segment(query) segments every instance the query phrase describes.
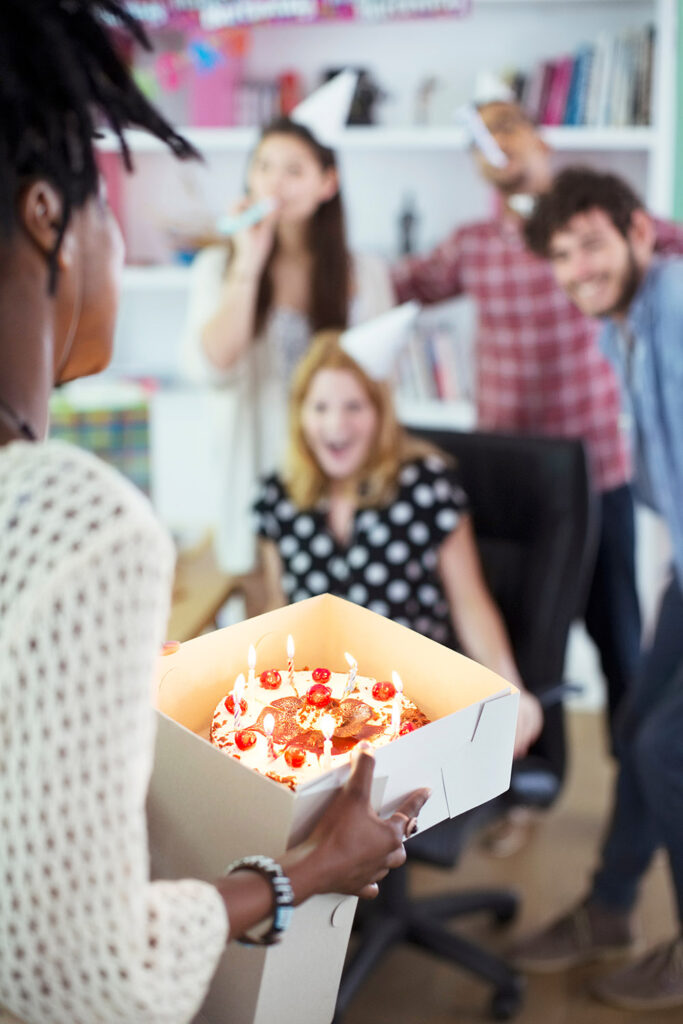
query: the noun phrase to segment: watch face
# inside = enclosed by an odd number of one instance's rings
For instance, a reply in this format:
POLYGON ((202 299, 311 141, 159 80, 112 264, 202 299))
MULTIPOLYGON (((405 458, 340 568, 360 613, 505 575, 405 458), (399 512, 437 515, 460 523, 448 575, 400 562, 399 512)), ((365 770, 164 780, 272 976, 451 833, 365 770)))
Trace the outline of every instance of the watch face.
POLYGON ((288 905, 276 907, 272 928, 272 930, 282 934, 290 926, 293 914, 293 906, 289 903, 288 905))
POLYGON ((288 928, 292 920, 294 895, 290 879, 284 874, 280 865, 271 858, 263 855, 251 855, 232 862, 226 870, 226 874, 245 869, 253 870, 263 875, 271 885, 274 901, 271 926, 261 935, 251 936, 246 933, 236 941, 244 945, 271 945, 280 941, 280 937, 288 928))

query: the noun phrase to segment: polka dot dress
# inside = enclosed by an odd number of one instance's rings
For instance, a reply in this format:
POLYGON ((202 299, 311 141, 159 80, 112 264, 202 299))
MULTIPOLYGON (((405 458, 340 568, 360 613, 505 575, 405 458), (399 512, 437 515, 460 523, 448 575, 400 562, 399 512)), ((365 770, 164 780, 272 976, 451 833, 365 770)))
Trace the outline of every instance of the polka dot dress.
POLYGON ((352 601, 445 644, 455 644, 449 609, 438 573, 438 549, 446 537, 457 527, 461 516, 467 509, 467 499, 453 472, 436 453, 404 464, 400 470, 396 497, 387 507, 358 509, 355 514, 350 542, 343 546, 329 530, 324 507, 300 510, 292 503, 280 478, 275 474, 264 480, 255 507, 257 534, 277 544, 283 567, 282 586, 291 603, 328 592, 352 601))

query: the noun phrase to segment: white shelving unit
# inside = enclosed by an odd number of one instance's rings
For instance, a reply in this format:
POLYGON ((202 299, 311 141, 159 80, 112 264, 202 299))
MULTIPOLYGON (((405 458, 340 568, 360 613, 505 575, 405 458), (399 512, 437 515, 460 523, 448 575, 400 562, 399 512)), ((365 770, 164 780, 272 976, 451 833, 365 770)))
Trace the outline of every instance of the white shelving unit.
POLYGON ((162 292, 171 292, 184 291, 189 286, 190 267, 182 264, 130 266, 124 267, 124 277, 123 282, 125 291, 129 293, 162 292))
MULTIPOLYGON (((425 152, 445 150, 464 153, 468 147, 468 141, 463 131, 456 127, 416 127, 396 128, 381 126, 352 126, 345 129, 337 146, 338 152, 399 150, 425 152)), ((655 151, 659 141, 658 133, 654 128, 641 126, 620 128, 546 127, 541 128, 541 134, 555 150, 655 151)), ((257 141, 258 133, 256 129, 234 127, 216 128, 183 128, 183 133, 203 154, 234 153, 246 156, 257 141)), ((126 138, 133 154, 160 153, 165 152, 165 145, 142 131, 128 131, 126 138)), ((106 132, 98 145, 103 152, 118 151, 118 141, 111 132, 106 132)))
MULTIPOLYGON (((338 148, 351 246, 396 256, 397 217, 407 195, 413 195, 419 216, 417 247, 426 251, 458 223, 489 215, 492 196, 473 168, 464 134, 455 126, 434 124, 413 126, 412 98, 421 82, 430 75, 451 85, 452 109, 470 95, 475 73, 480 67, 496 71, 512 66, 530 69, 539 61, 571 52, 603 31, 613 33, 654 22, 658 35, 652 87, 654 119, 651 127, 613 128, 554 127, 542 129, 560 167, 575 160, 622 172, 646 198, 652 211, 666 215, 672 208, 677 0, 475 0, 472 15, 463 19, 421 19, 378 24, 337 22, 333 24, 260 26, 254 30, 245 72, 254 79, 272 77, 295 66, 309 86, 315 84, 324 68, 350 65, 369 68, 382 87, 397 90, 379 109, 382 125, 347 129, 338 148)), ((241 193, 246 159, 258 136, 254 128, 190 128, 184 132, 205 156, 204 165, 180 164, 144 132, 127 134, 138 173, 125 183, 126 232, 131 263, 125 270, 123 303, 115 368, 173 376, 189 278, 188 267, 171 265, 172 251, 163 225, 181 218, 220 213, 241 193)), ((104 152, 116 149, 116 139, 107 134, 100 144, 104 152)), ((440 422, 445 410, 437 409, 432 415, 440 422)), ((453 424, 460 416, 451 410, 453 424)))

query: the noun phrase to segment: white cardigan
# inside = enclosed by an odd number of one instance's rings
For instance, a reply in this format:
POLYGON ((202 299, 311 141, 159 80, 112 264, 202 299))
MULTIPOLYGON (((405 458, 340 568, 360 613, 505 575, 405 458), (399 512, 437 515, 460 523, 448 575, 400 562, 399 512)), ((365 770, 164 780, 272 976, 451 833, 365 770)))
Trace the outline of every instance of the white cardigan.
MULTIPOLYGON (((290 379, 281 370, 286 361, 278 351, 283 335, 290 331, 307 337, 308 326, 303 315, 291 310, 275 310, 268 330, 251 345, 247 354, 234 368, 221 372, 210 364, 201 345, 201 331, 216 309, 226 269, 226 248, 221 246, 208 247, 195 259, 192 270, 188 315, 181 351, 181 365, 185 379, 202 386, 221 389, 227 402, 221 412, 221 438, 215 449, 216 472, 221 483, 220 507, 217 511, 216 552, 222 568, 231 573, 249 572, 254 566, 256 543, 251 520, 251 507, 259 477, 282 467, 288 432, 288 402, 290 379)), ((387 266, 380 258, 366 253, 352 256, 353 295, 348 317, 352 324, 364 322, 393 307, 395 300, 387 266)))
POLYGON ((150 685, 167 618, 174 557, 170 540, 155 520, 147 501, 114 471, 90 455, 61 442, 15 442, 0 450, 0 1004, 30 1024, 185 1024, 199 1008, 227 938, 227 914, 216 888, 196 880, 149 882, 145 798, 153 759, 154 727, 150 685))

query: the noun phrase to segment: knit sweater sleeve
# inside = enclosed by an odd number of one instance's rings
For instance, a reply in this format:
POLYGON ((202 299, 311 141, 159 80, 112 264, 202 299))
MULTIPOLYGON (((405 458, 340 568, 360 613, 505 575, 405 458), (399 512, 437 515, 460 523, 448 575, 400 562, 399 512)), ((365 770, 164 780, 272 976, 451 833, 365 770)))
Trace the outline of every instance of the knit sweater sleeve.
POLYGON ((152 765, 154 729, 150 684, 166 621, 173 562, 172 546, 142 496, 100 461, 59 442, 31 446, 20 442, 0 451, 0 856, 0 1002, 30 1024, 181 1024, 191 1018, 201 1002, 228 935, 224 905, 214 887, 195 880, 150 883, 144 801, 152 765))

